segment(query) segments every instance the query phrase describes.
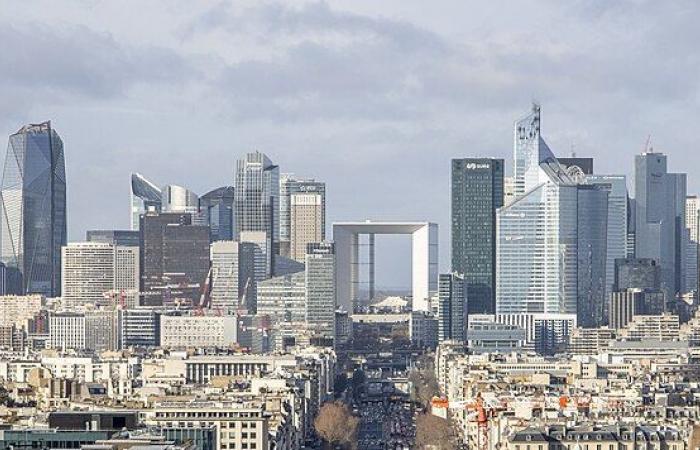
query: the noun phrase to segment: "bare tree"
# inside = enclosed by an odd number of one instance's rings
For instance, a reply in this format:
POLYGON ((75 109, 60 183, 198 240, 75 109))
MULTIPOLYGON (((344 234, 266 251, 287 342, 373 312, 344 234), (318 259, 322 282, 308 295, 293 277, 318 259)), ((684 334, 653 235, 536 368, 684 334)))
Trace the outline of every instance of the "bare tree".
POLYGON ((353 416, 347 405, 339 401, 325 403, 321 408, 314 422, 314 426, 317 433, 329 446, 340 445, 347 448, 353 448, 356 443, 356 438, 359 421, 357 417, 353 416))
POLYGON ((416 448, 419 449, 431 448, 439 450, 453 450, 457 447, 454 444, 454 439, 450 425, 448 420, 439 417, 429 413, 423 413, 418 416, 416 420, 416 448))
POLYGON ((432 365, 422 364, 419 369, 418 366, 412 370, 409 375, 409 381, 411 381, 413 385, 413 390, 412 394, 413 398, 422 404, 424 408, 428 408, 433 397, 440 395, 439 386, 432 365))

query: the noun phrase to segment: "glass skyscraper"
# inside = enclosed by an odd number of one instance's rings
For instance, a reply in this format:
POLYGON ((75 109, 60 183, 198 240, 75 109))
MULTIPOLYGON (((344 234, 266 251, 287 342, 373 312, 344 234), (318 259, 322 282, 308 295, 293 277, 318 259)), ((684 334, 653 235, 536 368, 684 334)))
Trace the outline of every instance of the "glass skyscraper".
POLYGON ((496 210, 503 206, 504 194, 503 190, 504 163, 502 159, 467 158, 452 160, 451 189, 452 241, 452 271, 463 275, 467 291, 468 313, 473 314, 495 314, 495 262, 496 240, 496 210))
POLYGON ((585 180, 586 184, 598 185, 608 191, 607 249, 606 254, 606 295, 608 298, 613 289, 615 270, 615 260, 625 258, 627 253, 628 217, 628 209, 627 207, 629 199, 625 175, 586 175, 585 180))
POLYGON ((661 153, 647 152, 635 157, 635 172, 634 176, 635 198, 635 257, 640 258, 651 258, 659 262, 661 273, 661 288, 666 294, 669 301, 678 293, 682 293, 685 288, 685 268, 687 261, 687 242, 689 238, 685 231, 686 173, 667 173, 667 157, 661 153))
POLYGON ((222 240, 233 240, 234 236, 234 187, 230 186, 225 186, 213 190, 203 195, 199 199, 199 214, 204 222, 209 225, 210 229, 211 242, 222 240))
POLYGON ((144 294, 142 305, 147 306, 173 305, 183 301, 190 301, 193 305, 199 302, 203 287, 207 279, 210 266, 209 231, 207 226, 192 225, 192 215, 188 213, 156 213, 150 212, 141 216, 140 231, 140 287, 144 294))
POLYGON ((162 190, 139 173, 131 173, 130 218, 131 230, 139 230, 140 216, 148 211, 156 212, 160 212, 162 207, 162 190))
POLYGON ((279 254, 279 233, 280 229, 279 210, 279 167, 273 164, 265 154, 258 152, 249 153, 243 158, 237 161, 235 176, 235 221, 236 237, 243 231, 261 231, 266 233, 272 249, 270 257, 275 254, 279 254))
POLYGON ((306 310, 306 321, 308 328, 317 334, 330 338, 335 338, 336 285, 335 266, 335 251, 333 243, 308 243, 305 262, 306 310))
POLYGON ((438 281, 438 342, 449 340, 464 341, 466 337, 467 319, 467 307, 466 290, 463 277, 455 273, 449 274, 440 274, 438 281))
POLYGON ((607 322, 608 314, 606 290, 607 274, 606 269, 608 241, 608 190, 603 187, 594 185, 578 185, 577 209, 578 213, 577 222, 577 310, 578 325, 584 327, 601 327, 607 322))
POLYGON ((583 325, 599 324, 604 320, 603 309, 605 305, 605 271, 607 243, 607 190, 599 186, 581 186, 559 162, 540 135, 540 108, 536 104, 531 114, 515 124, 515 179, 516 197, 512 203, 498 210, 497 215, 496 312, 502 314, 534 313, 557 314, 577 314, 579 323, 583 325))
POLYGON ((8 268, 8 278, 12 281, 9 292, 42 294, 51 297, 60 295, 61 283, 61 248, 67 242, 66 203, 66 180, 63 142, 49 122, 24 126, 16 133, 10 136, 2 176, 0 191, 2 210, 0 214, 0 252, 2 261, 8 268))

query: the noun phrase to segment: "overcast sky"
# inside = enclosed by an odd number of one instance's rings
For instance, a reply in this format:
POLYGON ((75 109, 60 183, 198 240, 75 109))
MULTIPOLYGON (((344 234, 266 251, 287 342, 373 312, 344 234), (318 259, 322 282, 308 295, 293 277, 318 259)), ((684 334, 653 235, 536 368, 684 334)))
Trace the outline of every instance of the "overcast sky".
MULTIPOLYGON (((328 221, 367 219, 428 220, 439 222, 441 238, 441 270, 449 270, 449 160, 454 157, 491 156, 506 158, 508 172, 512 167, 512 122, 529 110, 532 99, 542 103, 542 133, 557 155, 594 156, 597 173, 631 173, 633 156, 640 152, 649 133, 655 148, 668 154, 671 170, 689 171, 689 193, 700 189, 695 171, 700 162, 698 92, 700 81, 700 4, 693 1, 516 1, 457 1, 357 0, 338 2, 290 2, 96 1, 17 1, 0 5, 0 130, 5 137, 27 123, 50 119, 64 141, 67 166, 70 240, 82 240, 86 229, 128 227, 129 173, 137 170, 159 184, 182 184, 201 194, 213 187, 232 183, 234 161, 248 150, 262 150, 285 171, 324 180, 328 183, 328 221)), ((389 238, 379 259, 378 283, 387 286, 408 285, 408 242, 389 238)))

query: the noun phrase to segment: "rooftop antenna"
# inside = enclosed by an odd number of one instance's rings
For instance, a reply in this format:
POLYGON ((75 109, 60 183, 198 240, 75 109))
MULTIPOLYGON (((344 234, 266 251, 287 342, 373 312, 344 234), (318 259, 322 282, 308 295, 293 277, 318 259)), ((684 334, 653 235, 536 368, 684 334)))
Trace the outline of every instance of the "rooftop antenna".
POLYGON ((651 134, 649 134, 647 138, 644 146, 643 151, 644 154, 649 153, 654 153, 653 147, 651 145, 651 134))

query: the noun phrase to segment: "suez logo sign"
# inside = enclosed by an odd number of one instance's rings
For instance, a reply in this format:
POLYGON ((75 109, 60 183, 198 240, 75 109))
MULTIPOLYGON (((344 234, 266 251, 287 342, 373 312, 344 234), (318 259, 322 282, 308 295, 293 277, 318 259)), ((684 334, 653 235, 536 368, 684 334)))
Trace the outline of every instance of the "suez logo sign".
POLYGON ((490 168, 490 164, 484 163, 466 163, 465 168, 469 170, 480 169, 488 169, 490 168))

